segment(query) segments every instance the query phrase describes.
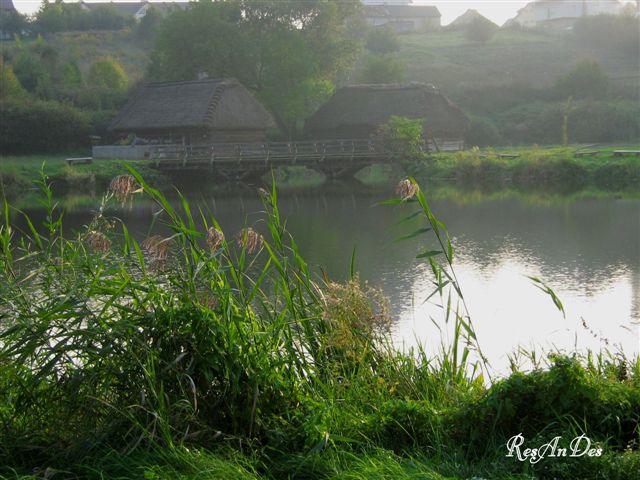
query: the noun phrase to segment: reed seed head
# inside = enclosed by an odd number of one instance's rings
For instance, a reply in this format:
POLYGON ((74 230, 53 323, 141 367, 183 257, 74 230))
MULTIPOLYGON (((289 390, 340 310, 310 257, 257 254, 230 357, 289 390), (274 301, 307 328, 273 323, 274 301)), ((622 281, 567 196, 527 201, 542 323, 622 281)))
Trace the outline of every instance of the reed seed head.
POLYGON ((206 238, 207 244, 212 252, 216 251, 223 243, 225 238, 224 233, 220 230, 212 226, 207 231, 207 236, 206 238))
POLYGON ((141 191, 141 188, 135 179, 132 175, 119 175, 112 179, 109 186, 109 190, 115 195, 118 200, 122 202, 127 200, 135 193, 141 191))
POLYGON ((250 227, 239 231, 235 238, 237 243, 239 247, 244 248, 250 254, 254 252, 261 246, 262 242, 262 236, 250 227))
POLYGON ((264 188, 260 187, 257 191, 259 196, 265 199, 267 199, 270 197, 270 193, 264 188))
POLYGON ((404 201, 409 199, 415 196, 419 189, 418 185, 410 180, 406 179, 398 183, 396 188, 396 192, 400 197, 404 201))
POLYGON ((169 238, 164 238, 158 235, 155 235, 144 240, 141 245, 142 249, 146 251, 152 257, 157 260, 164 260, 167 258, 171 245, 172 247, 173 241, 169 238))
POLYGON ((101 253, 105 253, 109 251, 111 243, 107 236, 100 232, 96 231, 90 231, 87 236, 87 240, 88 244, 93 251, 101 253))

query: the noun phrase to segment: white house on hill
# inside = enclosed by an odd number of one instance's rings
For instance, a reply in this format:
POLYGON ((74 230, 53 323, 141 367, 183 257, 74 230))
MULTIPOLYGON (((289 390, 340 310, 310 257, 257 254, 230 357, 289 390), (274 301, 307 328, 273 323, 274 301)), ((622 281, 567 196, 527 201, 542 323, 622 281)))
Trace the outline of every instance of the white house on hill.
POLYGON ((508 24, 514 23, 526 27, 532 27, 556 24, 563 25, 565 24, 570 25, 577 19, 582 17, 603 14, 619 14, 623 8, 623 4, 617 0, 537 0, 528 4, 518 12, 517 16, 508 22, 508 24))

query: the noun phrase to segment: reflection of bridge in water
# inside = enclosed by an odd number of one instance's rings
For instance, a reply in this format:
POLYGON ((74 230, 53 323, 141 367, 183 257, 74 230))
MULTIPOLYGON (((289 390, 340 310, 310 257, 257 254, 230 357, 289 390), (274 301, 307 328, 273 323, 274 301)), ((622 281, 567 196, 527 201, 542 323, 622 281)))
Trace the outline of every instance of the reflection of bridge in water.
POLYGON ((382 143, 372 140, 363 139, 359 140, 339 140, 255 143, 242 144, 238 143, 198 145, 155 145, 149 148, 149 158, 154 161, 157 168, 165 170, 210 170, 227 179, 241 180, 261 176, 272 168, 284 166, 304 166, 321 172, 331 178, 335 178, 353 175, 361 169, 372 164, 389 163, 393 161, 389 152, 382 143))

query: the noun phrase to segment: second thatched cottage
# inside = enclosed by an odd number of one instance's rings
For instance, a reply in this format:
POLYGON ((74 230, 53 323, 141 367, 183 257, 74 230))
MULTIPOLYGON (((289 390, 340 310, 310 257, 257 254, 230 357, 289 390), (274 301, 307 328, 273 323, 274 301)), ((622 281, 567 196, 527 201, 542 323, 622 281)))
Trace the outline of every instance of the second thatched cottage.
POLYGON ((380 127, 388 122, 391 116, 400 116, 416 119, 424 119, 424 136, 431 146, 443 150, 459 150, 464 148, 464 137, 468 128, 469 120, 463 112, 433 86, 426 84, 415 83, 407 85, 354 85, 339 89, 328 102, 319 109, 305 124, 306 137, 317 139, 336 139, 369 138, 376 135, 380 127))

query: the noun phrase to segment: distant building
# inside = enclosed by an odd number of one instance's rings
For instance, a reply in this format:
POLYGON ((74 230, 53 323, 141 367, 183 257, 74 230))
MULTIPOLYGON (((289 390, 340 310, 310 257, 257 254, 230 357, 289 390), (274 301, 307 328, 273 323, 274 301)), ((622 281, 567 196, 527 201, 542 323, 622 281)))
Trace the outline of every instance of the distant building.
POLYGON ((16 11, 15 7, 13 4, 12 0, 0 0, 0 12, 4 13, 9 12, 16 11))
POLYGON ((352 85, 337 90, 333 97, 305 122, 305 135, 310 138, 319 139, 369 138, 376 135, 380 127, 388 122, 391 116, 402 116, 415 119, 424 119, 424 138, 433 145, 434 139, 439 149, 456 150, 464 148, 464 137, 469 125, 468 117, 455 105, 432 85, 414 83, 407 85, 352 85))
POLYGON ((528 4, 523 8, 519 10, 517 15, 506 23, 506 25, 516 24, 525 27, 550 26, 571 26, 575 20, 582 17, 603 14, 619 14, 623 8, 623 4, 617 0, 538 0, 528 4))
POLYGON ((146 142, 162 143, 199 144, 237 142, 257 142, 265 140, 266 130, 275 126, 275 122, 269 112, 254 98, 252 94, 235 79, 208 79, 204 80, 157 83, 144 86, 128 103, 111 122, 109 130, 119 133, 133 134, 146 142))
POLYGON ((167 13, 174 9, 187 9, 190 3, 186 1, 180 2, 150 2, 146 1, 138 2, 88 2, 81 0, 80 3, 83 9, 91 11, 99 7, 112 6, 116 8, 121 14, 133 17, 139 23, 151 7, 163 13, 167 13))
MULTIPOLYGON (((13 4, 12 0, 0 0, 0 15, 14 15, 18 13, 13 4)), ((3 31, 5 30, 0 29, 0 40, 8 40, 12 38, 12 34, 8 31, 3 31)))
POLYGON ((383 1, 369 0, 362 3, 364 4, 363 11, 364 17, 367 24, 374 27, 386 26, 393 29, 398 33, 403 33, 436 29, 440 27, 441 21, 441 15, 437 7, 424 5, 413 5, 410 0, 383 1))

